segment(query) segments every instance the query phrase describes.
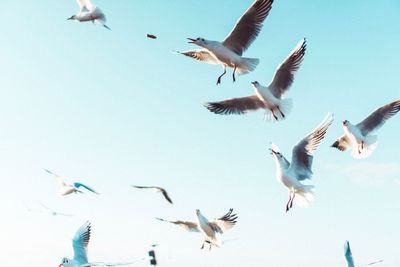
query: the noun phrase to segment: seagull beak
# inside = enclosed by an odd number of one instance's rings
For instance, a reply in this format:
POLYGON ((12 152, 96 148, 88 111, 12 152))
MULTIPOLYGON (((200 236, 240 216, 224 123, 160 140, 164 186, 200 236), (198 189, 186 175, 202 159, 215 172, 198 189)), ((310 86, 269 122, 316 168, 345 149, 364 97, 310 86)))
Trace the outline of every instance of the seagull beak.
POLYGON ((271 151, 271 155, 275 155, 278 153, 271 148, 269 150, 271 151))
POLYGON ((195 43, 196 41, 196 39, 188 38, 186 39, 191 40, 187 43, 195 43))
POLYGON ((64 267, 64 265, 62 264, 60 264, 59 267, 64 267))
POLYGON ((71 17, 67 18, 67 20, 73 20, 74 19, 72 15, 71 17))

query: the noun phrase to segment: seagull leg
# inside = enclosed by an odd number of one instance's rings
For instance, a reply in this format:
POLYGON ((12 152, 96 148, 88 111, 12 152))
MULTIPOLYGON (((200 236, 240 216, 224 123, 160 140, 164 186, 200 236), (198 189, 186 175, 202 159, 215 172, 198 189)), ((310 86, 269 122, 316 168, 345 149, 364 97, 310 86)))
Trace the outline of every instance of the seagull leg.
POLYGON ((205 243, 204 241, 200 249, 204 249, 205 243))
POLYGON ((289 208, 292 208, 293 206, 293 202, 295 197, 295 193, 293 190, 293 196, 291 200, 289 208))
POLYGON ((282 112, 278 106, 278 109, 282 117, 285 118, 285 116, 282 112))
POLYGON ((212 248, 212 244, 210 243, 209 243, 209 250, 210 252, 212 248))
POLYGON ((289 193, 289 199, 286 205, 286 212, 288 212, 290 208, 289 207, 291 200, 291 190, 289 193))
POLYGON ((221 78, 226 74, 226 67, 224 64, 223 69, 224 67, 224 72, 218 77, 216 85, 217 84, 218 86, 221 82, 221 78))
POLYGON ((232 76, 233 80, 234 83, 236 80, 235 76, 236 68, 237 68, 236 65, 235 65, 232 76))
POLYGON ((278 119, 276 115, 275 115, 273 110, 271 110, 273 116, 276 121, 278 121, 278 119))

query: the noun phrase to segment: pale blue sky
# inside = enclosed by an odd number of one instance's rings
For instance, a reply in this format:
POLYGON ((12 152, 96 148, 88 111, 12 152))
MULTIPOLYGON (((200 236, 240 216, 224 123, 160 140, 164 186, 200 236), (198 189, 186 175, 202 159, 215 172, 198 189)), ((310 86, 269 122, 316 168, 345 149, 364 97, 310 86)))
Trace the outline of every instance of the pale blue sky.
MULTIPOLYGON (((214 83, 222 68, 200 63, 170 52, 192 48, 185 38, 202 36, 209 39, 222 40, 252 1, 248 0, 160 1, 98 0, 94 2, 106 13, 111 31, 85 23, 65 21, 78 10, 74 0, 56 1, 6 1, 0 10, 2 37, 0 44, 0 172, 1 182, 1 265, 9 267, 32 266, 57 266, 63 256, 72 256, 71 239, 79 226, 89 219, 94 226, 89 251, 91 261, 122 261, 142 258, 151 243, 159 243, 159 264, 166 267, 200 266, 225 267, 259 266, 280 267, 327 267, 346 266, 343 254, 343 243, 349 239, 356 262, 360 264, 383 258, 382 266, 394 267, 400 265, 398 242, 400 238, 399 223, 400 161, 398 135, 400 131, 400 116, 394 117, 379 132, 379 147, 369 159, 358 161, 328 146, 343 132, 340 123, 344 118, 356 123, 378 107, 399 98, 400 68, 400 4, 397 0, 317 1, 312 0, 292 1, 276 0, 259 37, 244 55, 262 60, 255 72, 238 78, 233 85, 229 73, 218 88, 214 83), (263 84, 270 82, 275 69, 302 37, 307 37, 308 47, 304 62, 287 97, 294 98, 294 107, 286 121, 271 124, 263 122, 261 112, 244 116, 218 116, 207 111, 200 103, 253 93, 250 82, 256 80, 263 84), (285 215, 287 192, 275 179, 275 166, 267 148, 273 140, 290 159, 292 146, 319 123, 328 111, 334 112, 336 119, 316 154, 312 184, 316 184, 316 202, 308 209, 295 208, 285 215), (231 207, 239 214, 238 224, 224 238, 235 240, 211 252, 199 250, 202 236, 186 232, 175 226, 155 221, 154 217, 194 220, 197 207, 210 218, 222 215, 231 207), (44 172, 43 167, 88 184, 101 192, 100 196, 87 194, 62 197, 57 195, 56 181, 44 172), (167 205, 160 196, 132 190, 130 184, 156 184, 167 188, 176 205, 167 205), (28 213, 25 208, 39 209, 40 201, 59 211, 76 214, 73 218, 55 218, 38 212, 28 213), (145 38, 147 32, 159 35, 157 41, 145 38)), ((149 266, 147 262, 138 262, 137 266, 149 266)))

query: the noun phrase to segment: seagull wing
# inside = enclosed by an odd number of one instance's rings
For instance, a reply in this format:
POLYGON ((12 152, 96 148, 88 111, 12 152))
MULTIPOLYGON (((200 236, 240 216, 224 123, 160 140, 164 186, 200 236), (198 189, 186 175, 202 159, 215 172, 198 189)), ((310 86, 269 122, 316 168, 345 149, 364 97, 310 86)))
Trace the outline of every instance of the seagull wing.
POLYGON ((57 174, 54 173, 46 169, 43 170, 50 174, 54 176, 58 181, 61 185, 61 186, 65 186, 66 184, 63 179, 62 177, 57 174))
POLYGON ((173 202, 169 196, 167 192, 164 188, 159 188, 159 189, 163 195, 166 200, 170 203, 173 204, 173 202))
POLYGON ((371 132, 378 129, 390 118, 400 111, 400 100, 397 100, 384 106, 378 109, 371 114, 365 119, 357 125, 361 131, 363 135, 366 135, 371 132))
POLYGON ((348 266, 349 267, 355 267, 355 266, 352 254, 349 243, 347 240, 344 247, 345 252, 345 256, 348 266))
POLYGON ((94 262, 92 263, 88 263, 80 266, 80 267, 84 267, 99 266, 109 267, 118 266, 125 266, 135 264, 135 262, 119 263, 112 263, 98 262, 94 262))
POLYGON ((218 102, 210 102, 203 105, 210 111, 217 114, 222 114, 226 115, 235 114, 244 114, 250 111, 255 111, 261 108, 264 108, 265 106, 264 102, 255 95, 251 96, 239 98, 233 98, 226 100, 218 102))
POLYGON ((182 52, 177 51, 178 54, 181 54, 195 59, 201 61, 211 64, 220 64, 220 63, 208 50, 204 49, 192 49, 194 50, 190 50, 182 52))
POLYGON ((74 238, 73 239, 74 259, 76 261, 81 264, 85 264, 88 263, 87 253, 87 249, 90 238, 91 232, 91 226, 90 222, 86 222, 83 226, 82 225, 76 233, 74 238))
POLYGON ((329 127, 333 121, 333 115, 329 113, 320 125, 309 134, 303 139, 293 148, 292 155, 292 162, 289 168, 294 168, 294 171, 297 175, 297 179, 300 180, 310 179, 312 175, 312 170, 311 170, 313 158, 313 154, 324 137, 329 127))
POLYGON ((221 234, 235 226, 237 218, 238 218, 237 214, 232 214, 233 210, 234 209, 230 209, 225 215, 217 219, 212 220, 209 224, 213 228, 215 232, 221 233, 221 234))
POLYGON ((272 93, 275 97, 280 98, 289 88, 293 82, 294 78, 294 75, 298 70, 303 60, 305 54, 306 48, 306 42, 305 38, 303 38, 284 61, 279 65, 277 69, 274 77, 269 86, 268 86, 272 93))
POLYGON ((77 0, 77 2, 80 7, 80 11, 83 12, 88 11, 92 11, 95 7, 90 0, 77 0))
POLYGON ((223 42, 223 45, 233 51, 238 55, 242 55, 244 51, 248 48, 258 35, 262 28, 264 21, 272 7, 273 0, 256 0, 252 5, 242 16, 237 22, 235 26, 223 42))
POLYGON ((132 187, 139 189, 153 189, 157 187, 153 186, 138 186, 132 185, 132 187))
POLYGON ((81 183, 77 182, 76 182, 72 184, 74 185, 73 186, 76 188, 78 188, 82 187, 96 194, 100 194, 99 193, 90 187, 81 183))
POLYGON ((184 221, 176 220, 178 221, 171 221, 160 218, 155 218, 158 220, 165 222, 167 222, 181 226, 183 228, 188 231, 193 232, 200 232, 198 226, 198 224, 194 222, 184 221))
POLYGON ((344 151, 348 149, 350 147, 351 143, 351 141, 346 137, 348 136, 344 135, 343 136, 337 139, 331 146, 332 147, 339 149, 340 151, 344 151))

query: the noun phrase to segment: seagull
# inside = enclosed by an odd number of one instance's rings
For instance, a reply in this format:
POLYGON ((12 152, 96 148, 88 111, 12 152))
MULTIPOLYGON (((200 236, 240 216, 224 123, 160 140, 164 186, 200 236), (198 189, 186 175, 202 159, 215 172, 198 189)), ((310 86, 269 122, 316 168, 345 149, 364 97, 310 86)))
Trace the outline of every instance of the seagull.
POLYGON ((227 115, 232 114, 244 114, 250 111, 255 111, 259 109, 265 109, 265 114, 264 118, 267 120, 275 119, 277 121, 285 118, 291 110, 292 104, 292 99, 281 99, 282 95, 289 89, 294 79, 294 75, 298 70, 303 60, 306 49, 306 40, 303 38, 284 61, 279 65, 275 73, 275 76, 267 87, 262 86, 256 81, 252 82, 252 85, 255 91, 255 94, 250 96, 239 98, 234 98, 218 102, 209 102, 204 105, 208 110, 217 114, 223 114, 227 115))
POLYGON ((79 228, 74 237, 72 241, 73 248, 74 252, 74 257, 75 258, 71 259, 64 257, 60 263, 59 267, 81 267, 102 266, 113 266, 130 265, 133 263, 111 263, 97 262, 89 263, 87 253, 88 248, 88 244, 90 240, 91 234, 91 222, 87 222, 79 228))
POLYGON ((340 151, 344 151, 351 147, 353 148, 352 155, 353 157, 358 159, 365 158, 371 155, 377 145, 377 135, 371 135, 374 131, 378 130, 386 121, 400 111, 400 100, 397 100, 376 110, 365 119, 361 122, 355 125, 351 124, 348 120, 344 120, 342 124, 345 134, 341 137, 336 140, 331 146, 340 150, 340 151))
MULTIPOLYGON (((344 248, 346 261, 347 261, 348 267, 355 267, 355 266, 352 254, 350 247, 349 241, 346 241, 345 244, 344 248)), ((370 266, 379 263, 383 262, 383 260, 378 260, 380 261, 376 261, 362 266, 370 266)))
POLYGON ((106 18, 103 12, 90 1, 92 0, 77 0, 77 2, 80 8, 79 12, 75 15, 73 15, 67 20, 76 20, 80 22, 84 22, 91 21, 94 23, 96 22, 100 24, 104 27, 109 30, 112 30, 105 24, 106 22, 106 18))
POLYGON ((39 204, 45 209, 46 209, 49 214, 53 216, 64 216, 69 217, 74 215, 69 214, 61 213, 53 210, 41 203, 39 204))
POLYGON ((239 75, 248 73, 254 70, 259 63, 259 58, 248 58, 242 57, 243 52, 247 49, 256 38, 261 30, 265 19, 272 7, 273 0, 256 0, 252 5, 242 16, 237 22, 233 29, 223 42, 209 40, 199 37, 196 39, 188 38, 189 42, 202 47, 201 49, 196 49, 177 53, 211 64, 215 64, 222 65, 224 71, 218 78, 217 85, 221 83, 221 79, 226 73, 226 68, 229 67, 233 68, 233 81, 235 81, 235 73, 237 72, 239 75))
POLYGON ((202 233, 205 238, 201 247, 202 250, 205 246, 205 242, 209 244, 209 250, 211 250, 212 246, 220 247, 222 244, 222 242, 219 235, 225 232, 235 226, 237 218, 238 218, 237 214, 232 214, 233 209, 231 209, 223 216, 219 218, 214 219, 210 221, 205 217, 201 213, 198 208, 196 211, 197 218, 197 222, 183 221, 172 221, 166 220, 159 218, 155 218, 161 221, 172 223, 180 226, 186 230, 192 232, 198 232, 202 233))
POLYGON ((164 188, 155 186, 138 186, 132 185, 132 187, 139 189, 151 189, 155 192, 157 193, 161 192, 166 200, 170 203, 173 204, 172 200, 170 198, 167 193, 167 192, 164 188))
POLYGON ((292 161, 291 163, 282 155, 277 146, 273 143, 270 150, 275 160, 276 166, 276 179, 280 182, 289 190, 289 199, 286 205, 286 212, 288 212, 290 208, 292 208, 294 200, 299 207, 308 207, 310 203, 314 200, 314 186, 302 184, 302 181, 306 179, 311 179, 312 173, 311 166, 312 168, 313 154, 324 137, 329 127, 333 121, 333 115, 329 113, 327 115, 320 125, 304 138, 293 148, 292 155, 292 161))
POLYGON ((84 192, 79 189, 82 187, 93 193, 98 194, 100 194, 99 193, 90 187, 81 183, 77 182, 75 182, 71 184, 66 183, 60 176, 46 169, 44 169, 46 172, 52 175, 58 179, 61 186, 59 192, 59 194, 63 196, 73 193, 82 193, 84 192))

